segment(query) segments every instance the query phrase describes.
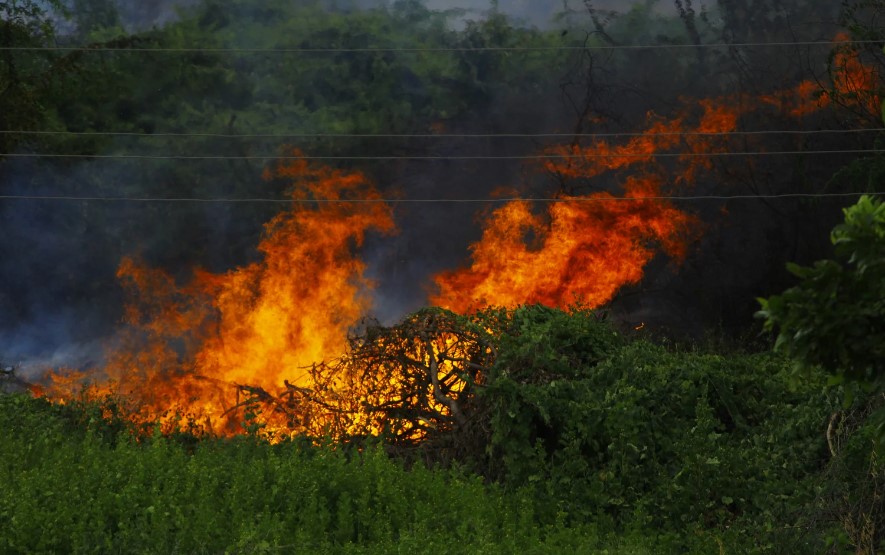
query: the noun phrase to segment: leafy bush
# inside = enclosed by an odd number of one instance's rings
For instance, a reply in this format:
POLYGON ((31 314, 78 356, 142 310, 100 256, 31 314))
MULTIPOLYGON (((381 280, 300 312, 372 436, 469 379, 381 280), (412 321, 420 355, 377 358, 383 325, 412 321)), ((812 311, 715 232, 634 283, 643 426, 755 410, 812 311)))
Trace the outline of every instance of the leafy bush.
POLYGON ((758 544, 821 540, 819 536, 772 530, 801 521, 798 511, 814 499, 813 479, 825 465, 827 450, 823 430, 835 404, 826 396, 824 374, 816 373, 797 383, 789 360, 771 353, 722 355, 672 351, 645 341, 629 341, 592 311, 575 308, 568 312, 539 306, 525 306, 514 309, 488 309, 466 317, 435 309, 422 310, 394 327, 373 327, 355 339, 353 352, 332 371, 349 375, 351 387, 335 391, 339 409, 356 406, 374 411, 365 421, 374 423, 397 455, 444 465, 462 465, 512 491, 531 490, 543 525, 595 523, 625 531, 635 524, 670 533, 683 540, 696 530, 745 529, 758 544), (439 373, 439 392, 432 380, 439 373), (348 398, 367 399, 359 405, 348 398))
POLYGON ((841 527, 833 542, 853 546, 858 552, 871 553, 885 547, 885 510, 882 503, 885 473, 882 457, 885 452, 885 302, 885 203, 865 195, 854 205, 844 210, 845 222, 834 228, 831 234, 835 259, 818 261, 813 267, 787 266, 802 281, 780 295, 760 300, 762 308, 757 315, 765 319, 765 329, 778 332, 775 349, 790 354, 806 371, 821 367, 829 373, 831 385, 844 384, 845 400, 843 409, 832 414, 827 434, 832 457, 818 507, 821 517, 841 527))
POLYGON ((811 496, 810 477, 821 468, 825 450, 822 431, 828 415, 822 377, 794 384, 788 360, 769 354, 724 357, 694 353, 674 353, 642 341, 625 344, 604 323, 582 330, 582 317, 550 311, 548 319, 522 319, 521 338, 509 352, 503 339, 494 377, 483 394, 492 405, 492 465, 498 464, 506 484, 531 487, 551 505, 551 513, 576 521, 609 517, 624 525, 635 518, 659 529, 710 528, 747 519, 770 525, 784 519, 811 496), (572 318, 571 329, 563 323, 572 318))
POLYGON ((846 379, 871 385, 885 378, 885 203, 865 195, 854 205, 844 210, 845 222, 832 230, 831 238, 834 248, 835 259, 818 261, 813 267, 802 267, 791 263, 787 268, 802 280, 798 285, 768 299, 759 299, 763 309, 757 314, 764 319, 766 330, 778 330, 775 348, 788 353, 806 366, 820 365, 832 374, 837 382, 846 379))

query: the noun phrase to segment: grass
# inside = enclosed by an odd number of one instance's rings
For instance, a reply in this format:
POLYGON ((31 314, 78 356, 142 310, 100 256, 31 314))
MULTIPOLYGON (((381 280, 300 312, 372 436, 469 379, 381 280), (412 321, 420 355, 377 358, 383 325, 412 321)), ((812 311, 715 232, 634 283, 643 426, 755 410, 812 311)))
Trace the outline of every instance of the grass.
POLYGON ((316 447, 294 442, 273 446, 248 437, 182 442, 159 436, 137 440, 122 433, 110 434, 96 421, 81 427, 72 421, 72 410, 20 395, 0 395, 0 423, 5 431, 0 438, 0 552, 7 553, 387 553, 470 553, 618 553, 709 552, 717 545, 714 537, 682 539, 640 530, 618 532, 594 522, 582 526, 540 525, 531 491, 507 491, 458 469, 434 470, 417 465, 407 470, 376 448, 350 453, 336 446, 316 447))

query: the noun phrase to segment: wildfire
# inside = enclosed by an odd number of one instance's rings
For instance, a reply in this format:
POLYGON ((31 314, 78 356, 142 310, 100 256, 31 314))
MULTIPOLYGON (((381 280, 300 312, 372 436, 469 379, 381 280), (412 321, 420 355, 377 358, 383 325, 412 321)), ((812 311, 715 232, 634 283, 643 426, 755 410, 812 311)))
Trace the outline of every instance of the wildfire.
MULTIPOLYGON (((97 394, 114 392, 133 400, 146 417, 182 414, 199 415, 211 430, 237 432, 242 415, 233 410, 249 392, 262 391, 273 397, 310 381, 306 369, 314 363, 344 354, 348 332, 370 308, 372 283, 364 276, 365 265, 352 252, 370 231, 391 232, 394 227, 390 207, 375 201, 380 197, 363 174, 312 165, 302 159, 278 165, 264 177, 291 180, 292 208, 269 221, 259 248, 262 260, 219 276, 198 270, 190 282, 182 286, 162 271, 145 267, 131 259, 123 260, 117 273, 132 298, 126 310, 126 329, 110 349, 110 361, 104 369, 109 384, 92 390, 97 394)), ((70 395, 70 382, 58 380, 48 394, 70 395)))
MULTIPOLYGON (((471 264, 457 270, 443 272, 433 278, 436 291, 430 302, 462 313, 490 305, 509 307, 534 303, 565 308, 577 302, 591 308, 607 304, 621 287, 639 282, 646 264, 655 256, 658 248, 677 262, 684 259, 697 219, 663 199, 665 191, 686 190, 706 171, 712 171, 716 155, 739 149, 731 134, 737 131, 741 116, 773 105, 793 117, 803 117, 827 107, 835 99, 853 106, 871 107, 876 114, 880 102, 874 91, 879 75, 861 62, 849 44, 837 47, 831 65, 833 91, 822 91, 819 85, 804 81, 794 89, 756 98, 734 95, 702 100, 683 100, 685 107, 674 117, 667 119, 652 113, 647 115, 645 131, 620 145, 598 139, 585 146, 577 144, 549 147, 544 168, 562 181, 586 183, 605 174, 613 175, 621 192, 602 192, 581 196, 560 194, 538 214, 529 201, 513 201, 491 212, 486 219, 481 240, 471 246, 471 264), (675 161, 668 165, 662 155, 675 161)), ((839 36, 835 42, 847 42, 847 36, 839 36)))
MULTIPOLYGON (((237 433, 254 403, 261 405, 259 424, 279 433, 374 433, 387 428, 384 418, 398 418, 420 404, 411 421, 391 424, 402 437, 416 438, 432 427, 460 425, 459 406, 470 401, 468 373, 489 364, 491 349, 483 332, 465 335, 447 312, 413 317, 401 327, 354 347, 347 335, 371 307, 373 283, 365 277, 365 265, 355 253, 368 233, 393 233, 393 213, 364 175, 293 159, 265 171, 265 178, 290 182, 291 208, 266 223, 259 261, 220 275, 196 269, 190 279, 183 281, 130 257, 121 262, 117 275, 130 297, 123 330, 108 347, 108 364, 98 372, 53 374, 41 393, 58 400, 70 399, 85 385, 89 395, 117 394, 129 399, 135 407, 133 417, 175 425, 183 415, 215 433, 237 433), (347 422, 331 415, 349 414, 347 422)), ((665 198, 675 191, 684 191, 713 169, 716 155, 732 151, 742 115, 766 108, 793 117, 805 117, 837 100, 863 106, 879 104, 871 89, 878 78, 846 48, 836 49, 832 93, 805 82, 790 90, 752 99, 739 95, 683 102, 683 108, 670 118, 647 113, 643 131, 620 143, 598 139, 586 144, 559 145, 547 149, 543 169, 576 189, 594 187, 596 192, 585 194, 562 191, 542 204, 526 200, 510 201, 487 213, 481 239, 470 247, 470 263, 434 276, 431 303, 463 315, 488 306, 511 307, 533 303, 563 308, 578 303, 591 309, 609 302, 623 286, 641 281, 645 266, 661 252, 677 263, 685 258, 699 226, 696 218, 665 198)))

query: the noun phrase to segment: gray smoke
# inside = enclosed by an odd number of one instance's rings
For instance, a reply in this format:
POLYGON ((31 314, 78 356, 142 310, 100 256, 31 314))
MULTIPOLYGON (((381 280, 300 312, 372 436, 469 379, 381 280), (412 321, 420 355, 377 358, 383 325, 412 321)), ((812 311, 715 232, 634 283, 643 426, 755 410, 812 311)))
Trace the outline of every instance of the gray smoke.
MULTIPOLYGON (((0 201, 0 361, 24 362, 26 368, 62 364, 79 368, 100 363, 103 342, 120 325, 124 298, 114 274, 122 256, 138 255, 150 265, 165 268, 184 281, 196 265, 220 273, 255 260, 263 224, 280 208, 271 206, 29 201, 0 201)), ((762 49, 742 52, 740 60, 730 60, 727 52, 710 53, 705 70, 685 71, 700 64, 696 52, 646 51, 595 54, 570 60, 568 75, 553 75, 530 90, 514 91, 503 85, 478 91, 473 110, 445 122, 445 133, 629 132, 639 130, 649 110, 666 116, 679 106, 678 96, 700 97, 720 90, 754 92, 753 87, 773 89, 806 73, 786 53, 779 58, 762 49), (734 65, 757 68, 772 67, 771 74, 740 75, 734 65), (683 71, 691 78, 671 79, 675 71, 683 71), (584 127, 575 123, 584 114, 584 127)), ((804 262, 825 251, 827 229, 838 217, 840 205, 808 206, 794 201, 768 204, 757 203, 729 204, 726 216, 718 203, 685 205, 708 226, 684 265, 676 268, 663 257, 650 265, 643 283, 622 292, 612 309, 624 321, 652 323, 696 336, 712 325, 743 327, 751 318, 755 296, 769 294, 788 283, 782 264, 788 259, 804 262)), ((480 237, 486 204, 450 203, 396 204, 397 236, 369 237, 361 253, 377 286, 374 316, 388 324, 426 303, 433 274, 468 263, 467 246, 480 237)), ((175 172, 147 163, 100 161, 54 166, 6 160, 0 166, 2 194, 112 196, 142 193, 146 196, 222 196, 235 189, 218 176, 250 184, 253 196, 273 196, 281 192, 260 181, 260 164, 223 167, 192 164, 192 181, 176 180, 175 172)), ((526 195, 551 196, 560 185, 530 165, 511 160, 411 160, 376 165, 373 177, 385 195, 416 200, 486 199, 501 187, 526 195)), ((760 162, 752 174, 742 165, 727 166, 695 190, 699 195, 818 188, 844 160, 813 160, 804 168, 790 166, 795 161, 775 158, 760 162)), ((451 155, 516 156, 537 153, 546 143, 524 139, 447 139, 394 145, 397 153, 445 157, 451 155)), ((592 29, 581 2, 501 1, 497 9, 539 28, 563 13, 573 13, 571 33, 592 29)), ((195 2, 118 2, 121 23, 129 30, 166 25, 195 2)), ((646 36, 629 35, 630 25, 613 23, 607 29, 622 43, 650 44, 669 28, 676 28, 670 42, 687 38, 672 18, 642 26, 646 36)), ((427 0, 430 9, 461 10, 460 21, 482 19, 492 6, 484 0, 427 0)), ((794 20, 770 40, 826 39, 832 30, 817 24, 810 36, 792 34, 813 27, 794 20)), ((671 2, 596 2, 591 5, 602 11, 649 5, 659 12, 673 10, 671 2)), ((403 93, 419 101, 426 92, 414 75, 404 72, 399 82, 403 93)), ((617 187, 617 179, 608 178, 581 184, 584 192, 617 187)), ((335 9, 370 8, 374 4, 327 0, 335 9)), ((718 42, 713 29, 720 21, 711 16, 709 26, 696 22, 710 42, 718 42)), ((783 121, 746 121, 746 129, 792 125, 783 121)), ((819 75, 826 51, 820 51, 812 64, 819 75)), ((114 152, 127 145, 109 143, 101 152, 114 152)), ((814 121, 809 126, 832 127, 834 122, 814 121)), ((752 39, 753 25, 748 24, 742 37, 752 39)), ((227 47, 249 47, 242 38, 227 47)), ((818 16, 832 16, 832 3, 818 16)), ((722 2, 706 2, 711 12, 722 2)), ((844 148, 833 138, 831 148, 844 148)), ((784 142, 782 151, 797 147, 784 142)))

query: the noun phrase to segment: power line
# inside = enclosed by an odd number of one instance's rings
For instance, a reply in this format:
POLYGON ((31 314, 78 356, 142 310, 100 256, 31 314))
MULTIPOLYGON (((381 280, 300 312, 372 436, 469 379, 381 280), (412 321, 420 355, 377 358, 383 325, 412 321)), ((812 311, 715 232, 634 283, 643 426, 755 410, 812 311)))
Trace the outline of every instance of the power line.
POLYGON ((857 45, 880 44, 880 41, 868 40, 849 40, 845 41, 798 41, 764 42, 680 44, 606 45, 506 46, 458 46, 436 47, 364 47, 356 48, 334 47, 254 48, 182 47, 131 47, 119 48, 100 46, 6 46, 0 47, 0 51, 58 51, 160 53, 221 53, 228 54, 251 53, 309 53, 313 54, 338 53, 419 53, 468 52, 573 51, 609 51, 655 49, 672 50, 706 48, 728 48, 818 46, 857 45))
POLYGON ((885 191, 868 192, 759 194, 753 195, 705 195, 671 196, 619 197, 598 197, 540 198, 524 198, 520 197, 475 199, 466 198, 450 199, 435 198, 431 199, 378 198, 366 199, 284 199, 262 198, 210 198, 188 197, 165 198, 159 197, 113 197, 50 195, 0 195, 0 200, 76 201, 124 202, 193 203, 233 203, 315 204, 461 204, 527 202, 549 203, 588 202, 623 202, 668 201, 737 200, 761 200, 799 198, 836 198, 885 195, 885 191))
POLYGON ((471 155, 413 155, 343 156, 333 155, 329 156, 259 155, 179 155, 96 154, 22 153, 0 153, 0 157, 25 158, 114 159, 161 160, 338 160, 373 161, 408 160, 543 160, 565 159, 654 158, 709 157, 799 155, 862 154, 884 153, 885 149, 844 149, 838 150, 758 151, 730 152, 644 153, 605 154, 588 153, 584 154, 503 155, 499 156, 471 155))
POLYGON ((0 130, 0 134, 9 135, 32 135, 36 136, 55 135, 98 137, 111 136, 145 138, 226 138, 263 139, 307 138, 311 139, 338 138, 454 138, 462 139, 469 138, 491 139, 496 138, 624 138, 648 136, 692 136, 707 137, 769 135, 777 134, 788 135, 814 135, 838 133, 861 133, 884 132, 885 128, 868 128, 864 129, 775 130, 758 130, 715 132, 660 132, 652 133, 644 132, 578 133, 393 133, 305 133, 246 134, 226 133, 155 133, 99 131, 56 131, 34 130, 26 131, 0 130))

